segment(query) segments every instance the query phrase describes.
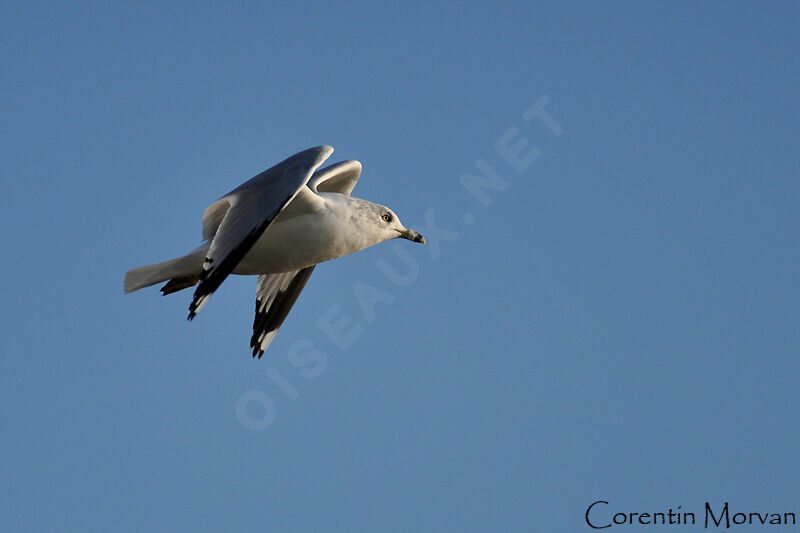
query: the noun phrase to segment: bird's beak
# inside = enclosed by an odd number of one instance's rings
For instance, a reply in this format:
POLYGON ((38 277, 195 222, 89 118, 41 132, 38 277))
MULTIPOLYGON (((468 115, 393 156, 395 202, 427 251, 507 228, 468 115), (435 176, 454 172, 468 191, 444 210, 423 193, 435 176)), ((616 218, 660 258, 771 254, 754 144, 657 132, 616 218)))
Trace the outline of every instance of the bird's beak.
POLYGON ((417 232, 413 230, 409 229, 405 229, 404 231, 401 231, 399 237, 415 242, 425 244, 425 238, 417 232))

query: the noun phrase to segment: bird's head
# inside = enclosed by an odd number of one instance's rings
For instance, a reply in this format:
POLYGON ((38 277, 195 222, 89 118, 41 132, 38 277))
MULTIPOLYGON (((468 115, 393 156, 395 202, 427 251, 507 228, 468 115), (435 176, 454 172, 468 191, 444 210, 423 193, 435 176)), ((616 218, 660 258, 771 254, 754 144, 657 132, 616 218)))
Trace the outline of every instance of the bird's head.
POLYGON ((347 202, 351 205, 349 213, 355 231, 354 236, 359 240, 358 249, 362 248, 397 238, 401 238, 420 243, 425 243, 425 239, 417 232, 404 226, 397 215, 388 207, 356 198, 350 197, 347 202))
POLYGON ((385 236, 384 240, 388 240, 396 238, 402 238, 415 242, 424 244, 425 240, 423 236, 414 230, 405 227, 395 213, 387 207, 376 204, 373 204, 375 208, 373 218, 373 224, 379 228, 385 236))
POLYGON ((415 242, 424 244, 425 240, 423 236, 414 230, 405 227, 395 213, 389 208, 383 206, 379 206, 379 216, 380 220, 377 224, 384 227, 390 238, 403 238, 415 242))

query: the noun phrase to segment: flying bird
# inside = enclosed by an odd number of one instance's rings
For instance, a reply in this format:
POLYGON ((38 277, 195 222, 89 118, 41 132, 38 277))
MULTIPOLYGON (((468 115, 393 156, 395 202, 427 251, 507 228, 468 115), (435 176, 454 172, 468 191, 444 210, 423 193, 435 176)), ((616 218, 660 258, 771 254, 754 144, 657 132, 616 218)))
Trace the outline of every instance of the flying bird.
POLYGON ((403 226, 396 214, 387 207, 350 196, 362 170, 361 163, 353 159, 318 169, 333 152, 332 146, 323 145, 300 152, 257 175, 214 202, 205 210, 202 221, 203 244, 188 254, 172 260, 133 269, 127 272, 124 283, 125 294, 166 281, 160 292, 166 295, 196 286, 187 319, 192 320, 229 274, 257 276, 255 316, 250 344, 254 356, 261 357, 274 338, 317 264, 346 255, 394 238, 403 238, 415 242, 426 243, 420 234, 403 226))

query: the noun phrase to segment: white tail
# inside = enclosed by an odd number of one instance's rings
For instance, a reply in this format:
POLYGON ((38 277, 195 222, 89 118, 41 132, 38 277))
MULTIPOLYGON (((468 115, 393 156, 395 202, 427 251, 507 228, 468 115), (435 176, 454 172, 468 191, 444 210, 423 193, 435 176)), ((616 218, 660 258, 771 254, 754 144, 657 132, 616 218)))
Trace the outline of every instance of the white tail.
POLYGON ((175 278, 197 276, 202 272, 203 262, 209 245, 205 244, 187 255, 167 261, 132 269, 126 273, 124 283, 125 294, 175 278))

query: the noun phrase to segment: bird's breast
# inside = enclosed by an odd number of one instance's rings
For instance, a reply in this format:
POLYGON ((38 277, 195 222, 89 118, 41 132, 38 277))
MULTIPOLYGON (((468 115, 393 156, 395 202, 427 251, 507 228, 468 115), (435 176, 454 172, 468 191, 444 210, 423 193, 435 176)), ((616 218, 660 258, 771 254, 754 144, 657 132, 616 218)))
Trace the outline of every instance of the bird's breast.
POLYGON ((346 220, 328 211, 321 211, 285 219, 277 218, 266 230, 234 270, 234 274, 253 275, 293 271, 336 258, 351 252, 348 246, 350 228, 346 220))

